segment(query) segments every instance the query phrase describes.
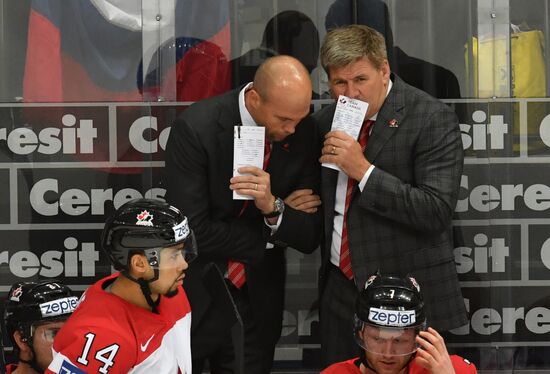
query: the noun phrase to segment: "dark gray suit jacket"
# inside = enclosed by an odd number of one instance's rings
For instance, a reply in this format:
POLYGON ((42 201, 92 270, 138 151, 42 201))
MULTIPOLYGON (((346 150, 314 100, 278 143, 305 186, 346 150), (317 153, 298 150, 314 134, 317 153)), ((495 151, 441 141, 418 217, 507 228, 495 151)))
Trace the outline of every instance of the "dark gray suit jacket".
MULTIPOLYGON (((166 150, 166 166, 167 200, 182 211, 188 218, 197 239, 199 257, 189 266, 184 283, 192 308, 193 318, 193 331, 200 323, 202 317, 212 302, 202 282, 202 273, 206 264, 214 261, 222 271, 226 271, 228 259, 233 259, 245 262, 248 288, 252 305, 259 325, 267 340, 275 344, 281 331, 284 292, 285 266, 284 248, 288 246, 307 253, 312 252, 319 244, 321 221, 321 212, 310 214, 298 211, 286 206, 281 224, 276 234, 272 237, 259 211, 251 201, 242 216, 238 217, 244 202, 233 199, 229 181, 233 174, 233 140, 234 126, 241 123, 238 102, 239 89, 225 94, 195 103, 184 111, 172 126, 166 150), (267 240, 276 245, 274 249, 266 250, 267 240)), ((273 194, 284 199, 295 189, 312 188, 318 194, 320 175, 318 135, 311 118, 307 117, 297 127, 295 133, 280 142, 273 142, 269 165, 267 169, 271 176, 271 189, 273 194)), ((218 321, 223 328, 227 321, 218 321)))
MULTIPOLYGON (((463 150, 457 117, 449 107, 421 91, 405 83, 398 77, 392 74, 393 87, 379 112, 365 151, 365 156, 375 167, 362 192, 356 187, 348 212, 347 221, 351 260, 357 288, 362 289, 369 275, 378 269, 384 274, 394 273, 415 276, 419 282, 425 299, 429 324, 437 329, 446 330, 460 326, 467 322, 465 308, 459 285, 453 254, 453 242, 451 221, 457 200, 463 164, 463 150)), ((324 208, 324 236, 321 244, 323 260, 320 276, 320 286, 322 291, 326 266, 329 260, 333 225, 337 171, 323 167, 322 174, 322 199, 324 208)), ((335 103, 315 113, 314 118, 320 127, 322 136, 329 132, 335 108, 335 103)))

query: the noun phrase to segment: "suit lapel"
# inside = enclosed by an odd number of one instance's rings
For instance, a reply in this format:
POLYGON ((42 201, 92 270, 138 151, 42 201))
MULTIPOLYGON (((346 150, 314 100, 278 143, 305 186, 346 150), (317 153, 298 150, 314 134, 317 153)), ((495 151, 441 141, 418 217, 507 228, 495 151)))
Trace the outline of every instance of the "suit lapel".
POLYGON ((218 125, 218 134, 217 132, 218 142, 217 146, 219 147, 221 157, 219 158, 220 168, 224 173, 224 174, 228 172, 232 175, 233 163, 233 141, 234 125, 240 125, 240 118, 238 110, 238 102, 237 100, 233 106, 229 103, 225 103, 218 125))
POLYGON ((370 162, 374 163, 378 154, 386 143, 396 132, 403 123, 405 102, 403 82, 397 77, 392 75, 393 79, 393 86, 382 107, 379 112, 365 151, 365 155, 370 162))

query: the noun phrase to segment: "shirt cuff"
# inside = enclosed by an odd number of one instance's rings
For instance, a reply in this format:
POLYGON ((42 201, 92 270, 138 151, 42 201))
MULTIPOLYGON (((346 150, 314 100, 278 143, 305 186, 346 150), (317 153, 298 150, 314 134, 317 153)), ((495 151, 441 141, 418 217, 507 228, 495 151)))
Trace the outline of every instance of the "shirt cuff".
POLYGON ((277 231, 280 226, 284 212, 279 215, 276 223, 272 225, 273 224, 270 224, 267 218, 264 218, 264 222, 271 230, 271 235, 274 235, 277 231))
MULTIPOLYGON (((271 232, 271 236, 273 236, 277 231, 281 223, 284 212, 278 216, 277 222, 273 225, 271 225, 267 219, 268 218, 264 218, 264 223, 270 228, 271 232)), ((273 244, 268 242, 266 246, 266 249, 270 249, 274 248, 274 245, 273 244)))
POLYGON ((361 192, 362 192, 371 174, 375 167, 372 163, 371 165, 367 170, 365 173, 358 186, 361 192))

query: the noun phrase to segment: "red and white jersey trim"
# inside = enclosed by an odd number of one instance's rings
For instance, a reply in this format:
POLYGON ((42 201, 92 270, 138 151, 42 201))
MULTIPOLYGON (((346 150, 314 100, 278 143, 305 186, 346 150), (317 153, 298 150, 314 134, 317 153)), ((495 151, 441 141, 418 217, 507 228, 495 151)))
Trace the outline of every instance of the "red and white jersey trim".
POLYGON ((54 358, 46 373, 80 374, 90 372, 99 372, 104 374, 125 373, 191 373, 191 353, 190 342, 191 310, 183 288, 179 287, 178 294, 170 298, 162 296, 158 308, 158 314, 132 304, 104 290, 102 284, 113 281, 117 274, 99 281, 89 288, 82 297, 78 307, 57 335, 53 345, 54 358))

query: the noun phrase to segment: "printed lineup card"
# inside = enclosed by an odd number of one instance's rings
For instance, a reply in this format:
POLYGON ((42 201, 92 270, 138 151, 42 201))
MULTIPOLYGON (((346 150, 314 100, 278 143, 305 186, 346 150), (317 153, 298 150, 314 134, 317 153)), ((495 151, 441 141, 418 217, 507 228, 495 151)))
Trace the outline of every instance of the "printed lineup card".
MULTIPOLYGON (((337 98, 337 104, 332 123, 331 131, 339 130, 345 132, 355 139, 357 139, 366 115, 368 107, 368 103, 363 101, 354 99, 341 95, 337 98)), ((334 169, 340 171, 340 168, 334 164, 330 163, 323 163, 322 166, 334 169)))
MULTIPOLYGON (((254 166, 262 169, 263 165, 265 138, 265 128, 262 126, 234 126, 234 135, 233 176, 242 176, 237 170, 241 167, 246 166, 254 166)), ((253 196, 239 194, 235 191, 233 191, 233 200, 253 200, 253 196)))

